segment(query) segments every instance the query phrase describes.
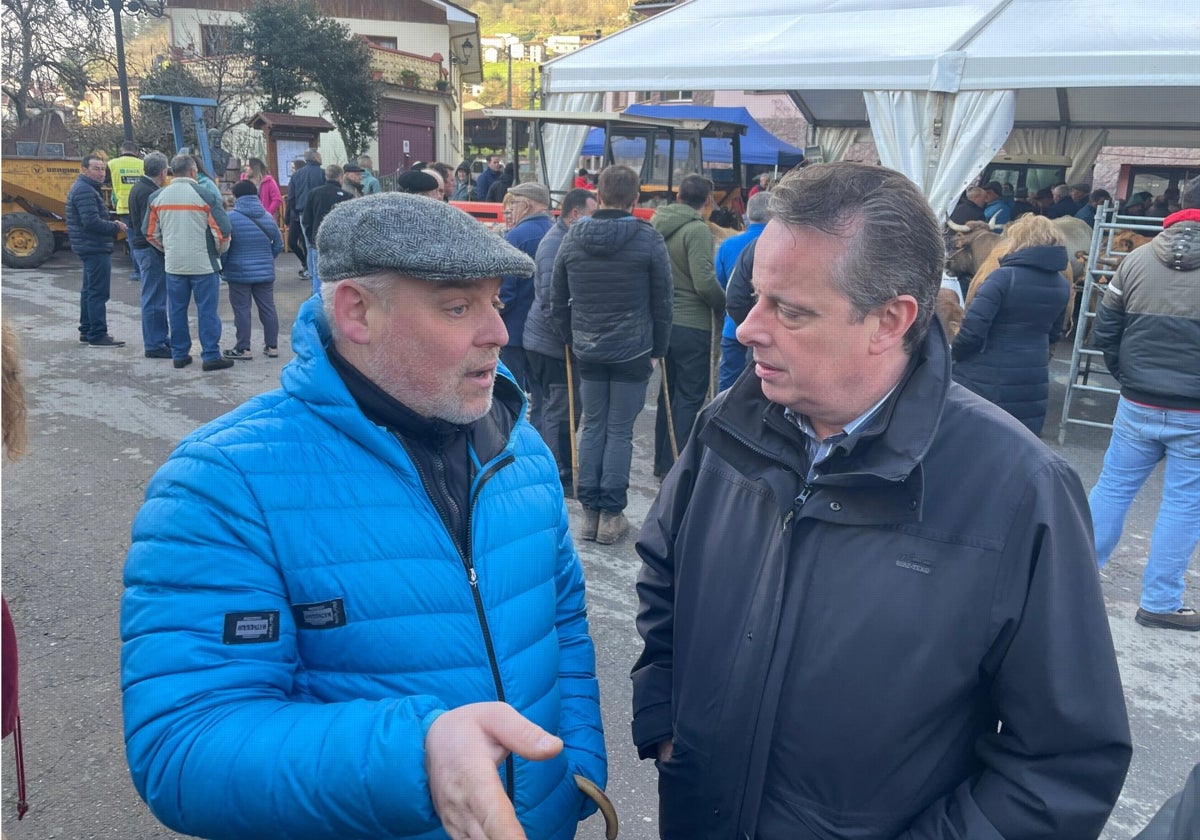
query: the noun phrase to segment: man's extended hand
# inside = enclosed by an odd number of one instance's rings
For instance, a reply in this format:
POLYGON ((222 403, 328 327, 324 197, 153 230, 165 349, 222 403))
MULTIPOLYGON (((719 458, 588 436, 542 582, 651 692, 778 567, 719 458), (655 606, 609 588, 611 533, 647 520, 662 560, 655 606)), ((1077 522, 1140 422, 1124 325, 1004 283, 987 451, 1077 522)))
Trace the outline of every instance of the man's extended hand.
POLYGON ((467 705, 444 713, 432 724, 425 739, 426 765, 434 808, 452 840, 526 840, 497 772, 497 767, 511 752, 530 760, 545 760, 559 754, 563 742, 523 717, 507 703, 485 702, 467 705))

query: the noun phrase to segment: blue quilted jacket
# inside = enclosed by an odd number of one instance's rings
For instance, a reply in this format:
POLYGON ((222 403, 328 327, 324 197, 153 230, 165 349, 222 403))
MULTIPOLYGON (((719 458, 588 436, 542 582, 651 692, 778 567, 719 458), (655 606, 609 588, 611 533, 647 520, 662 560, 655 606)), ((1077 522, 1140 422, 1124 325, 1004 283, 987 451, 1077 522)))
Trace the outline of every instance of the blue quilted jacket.
POLYGON ((259 198, 253 195, 237 197, 234 207, 228 214, 231 230, 230 247, 222 259, 222 277, 228 282, 251 284, 267 283, 275 280, 274 258, 283 251, 283 243, 279 230, 272 217, 267 214, 259 198))
MULTIPOLYGON (((430 724, 445 710, 498 696, 466 568, 403 447, 389 432, 365 419, 323 351, 329 331, 316 297, 303 306, 293 331, 294 360, 284 369, 281 389, 261 395, 187 437, 153 479, 133 527, 122 606, 122 678, 127 756, 135 786, 160 820, 177 831, 209 838, 445 838, 429 797, 423 741, 430 724)), ((582 570, 574 549, 554 460, 524 416, 523 402, 502 452, 480 463, 472 489, 470 537, 478 589, 507 703, 566 742, 562 754, 546 762, 515 761, 514 806, 530 840, 567 840, 594 807, 576 790, 574 772, 604 785, 606 768, 592 643, 588 634, 582 570)), ((497 379, 497 398, 517 402, 516 387, 506 375, 497 379)))

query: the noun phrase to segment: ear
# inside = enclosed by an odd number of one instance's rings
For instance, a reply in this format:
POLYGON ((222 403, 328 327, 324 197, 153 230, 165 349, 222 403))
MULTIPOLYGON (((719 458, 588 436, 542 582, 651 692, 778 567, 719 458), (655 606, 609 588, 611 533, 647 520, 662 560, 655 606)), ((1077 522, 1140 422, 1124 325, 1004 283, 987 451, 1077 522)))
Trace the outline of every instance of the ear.
POLYGON ((365 345, 370 343, 369 311, 375 302, 370 299, 367 292, 354 282, 343 282, 334 287, 334 318, 341 336, 351 343, 365 345))
POLYGON ((894 298, 877 310, 875 315, 878 319, 878 325, 870 340, 870 350, 872 354, 883 354, 903 345, 905 335, 916 319, 919 307, 914 297, 910 295, 901 295, 894 298))

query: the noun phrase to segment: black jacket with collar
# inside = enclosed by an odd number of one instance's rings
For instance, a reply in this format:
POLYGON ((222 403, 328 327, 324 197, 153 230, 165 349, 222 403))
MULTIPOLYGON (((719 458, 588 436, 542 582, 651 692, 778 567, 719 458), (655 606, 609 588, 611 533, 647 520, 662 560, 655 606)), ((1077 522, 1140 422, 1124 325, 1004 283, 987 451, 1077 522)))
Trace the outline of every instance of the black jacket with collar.
POLYGON ((549 308, 551 326, 581 362, 611 364, 629 361, 647 355, 660 359, 666 353, 673 316, 674 298, 670 260, 663 238, 649 223, 624 211, 601 209, 591 217, 573 224, 567 232, 555 258, 549 308))
POLYGON ((1132 750, 1123 697, 1098 578, 1086 497, 1074 470, 1011 417, 951 381, 947 341, 937 321, 899 386, 869 424, 839 443, 811 485, 804 484, 809 459, 801 434, 765 396, 752 369, 701 413, 694 435, 666 480, 639 536, 638 629, 646 645, 633 670, 633 737, 642 757, 653 756, 658 741, 673 738, 674 756, 659 764, 660 828, 663 838, 886 838, 997 837, 1097 837, 1121 788, 1132 750))
POLYGON ((320 186, 314 189, 308 194, 306 206, 302 212, 303 227, 308 237, 309 243, 315 245, 320 226, 326 215, 338 204, 353 198, 350 192, 346 191, 338 181, 327 181, 320 186))
POLYGON ((147 176, 141 175, 131 188, 128 199, 129 211, 129 228, 127 232, 131 247, 143 249, 152 247, 146 238, 144 230, 152 195, 160 189, 160 185, 147 176))

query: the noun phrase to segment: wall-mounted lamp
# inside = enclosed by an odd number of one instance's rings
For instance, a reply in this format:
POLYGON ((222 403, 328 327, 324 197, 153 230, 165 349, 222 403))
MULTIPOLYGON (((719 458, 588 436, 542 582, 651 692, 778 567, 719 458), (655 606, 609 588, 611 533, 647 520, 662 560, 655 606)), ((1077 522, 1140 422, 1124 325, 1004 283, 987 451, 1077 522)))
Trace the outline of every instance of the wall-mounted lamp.
POLYGON ((455 53, 452 48, 450 60, 452 65, 460 65, 469 64, 474 45, 468 36, 460 46, 462 57, 455 53))

